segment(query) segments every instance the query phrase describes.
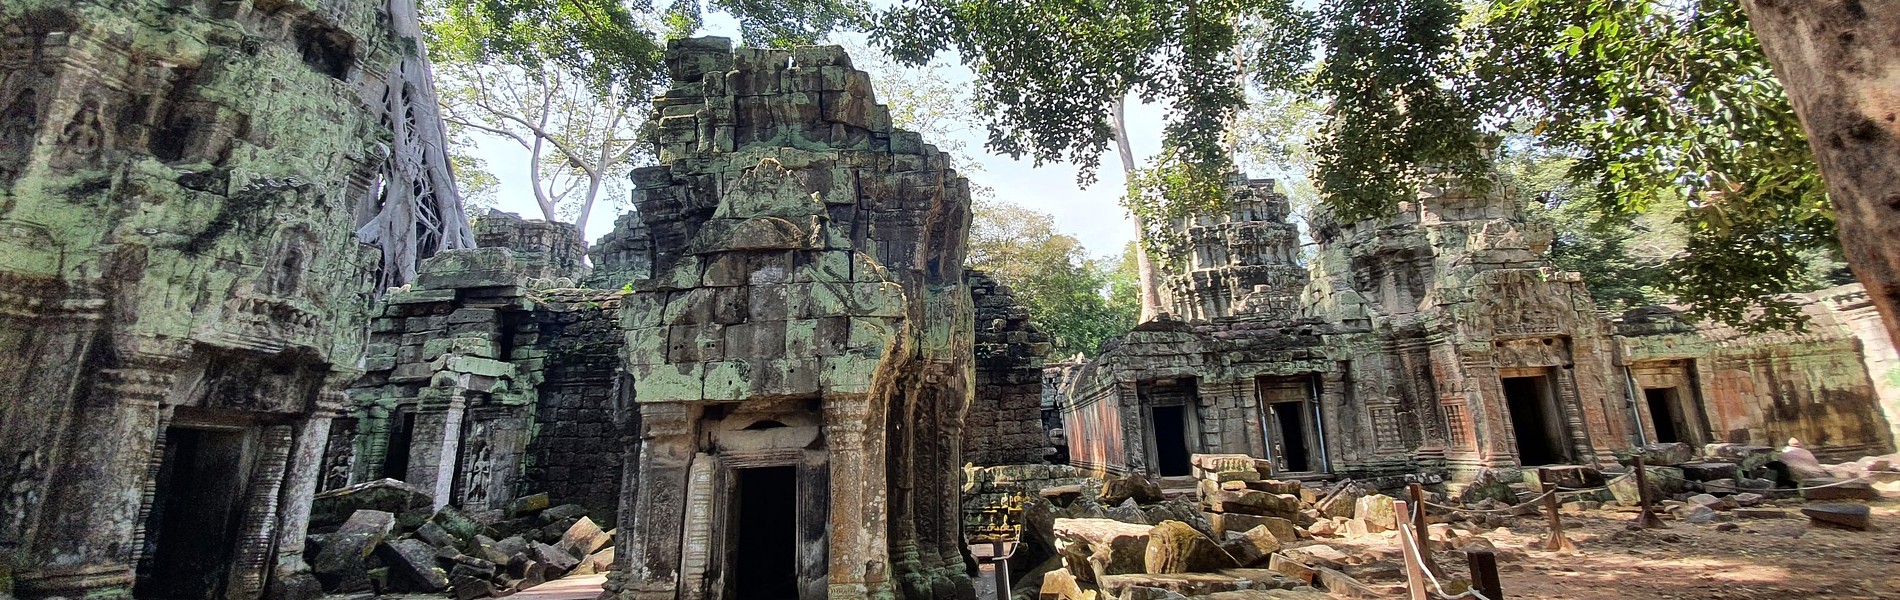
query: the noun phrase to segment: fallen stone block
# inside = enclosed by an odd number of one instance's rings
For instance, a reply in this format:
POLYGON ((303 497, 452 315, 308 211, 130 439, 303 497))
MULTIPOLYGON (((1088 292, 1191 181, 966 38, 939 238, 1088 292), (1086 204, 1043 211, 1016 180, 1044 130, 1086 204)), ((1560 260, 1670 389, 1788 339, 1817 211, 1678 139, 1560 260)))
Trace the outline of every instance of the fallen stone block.
POLYGON ((1725 479, 1733 479, 1740 476, 1739 464, 1726 462, 1688 462, 1676 466, 1683 471, 1685 478, 1693 481, 1704 482, 1725 479))
POLYGON ((529 556, 536 561, 546 565, 551 572, 551 576, 557 577, 570 571, 579 564, 579 558, 564 549, 545 543, 535 542, 530 545, 529 556))
POLYGON ((372 510, 396 514, 420 508, 429 508, 432 504, 432 495, 428 490, 394 479, 382 479, 349 486, 316 494, 312 499, 310 527, 314 530, 323 530, 342 523, 358 510, 372 510))
POLYGON ((319 537, 320 549, 310 560, 313 575, 324 589, 331 592, 353 592, 370 590, 372 586, 366 562, 374 551, 393 531, 396 521, 395 515, 385 511, 362 509, 355 512, 340 526, 337 532, 319 537))
POLYGON ((436 565, 437 550, 419 539, 401 539, 386 542, 378 548, 378 556, 389 569, 389 590, 408 592, 437 592, 448 588, 450 582, 446 573, 436 565))
POLYGON ((1854 504, 1817 504, 1804 507, 1800 511, 1811 520, 1809 525, 1851 530, 1864 531, 1871 528, 1871 511, 1866 505, 1854 504))
POLYGON ((1301 506, 1296 496, 1284 494, 1275 494, 1251 490, 1230 491, 1217 489, 1203 498, 1211 512, 1248 514, 1288 518, 1298 514, 1301 506))
POLYGON ((1361 497, 1357 500, 1354 515, 1356 519, 1363 520, 1368 533, 1379 533, 1393 529, 1396 516, 1394 498, 1381 494, 1374 494, 1361 497))
POLYGON ((1071 569, 1071 573, 1083 582, 1097 582, 1102 576, 1142 572, 1145 565, 1145 557, 1151 526, 1128 524, 1106 519, 1056 519, 1054 534, 1071 569))
POLYGON ((1118 477, 1112 477, 1106 480, 1099 495, 1100 502, 1107 507, 1117 505, 1128 499, 1134 499, 1139 505, 1160 502, 1165 498, 1158 484, 1144 475, 1137 473, 1131 473, 1118 477))
POLYGON ((549 495, 544 492, 518 498, 511 502, 507 511, 508 517, 518 517, 535 515, 551 507, 549 495))
POLYGON ((565 531, 557 547, 564 549, 577 558, 589 555, 608 545, 612 542, 612 537, 603 530, 588 517, 581 517, 565 531))
POLYGON ((1282 547, 1284 543, 1281 539, 1265 527, 1261 526, 1245 532, 1227 533, 1227 539, 1220 546, 1242 567, 1256 566, 1266 563, 1271 555, 1282 547))
POLYGON ((1851 500, 1871 501, 1881 498, 1879 493, 1868 481, 1853 479, 1812 478, 1803 481, 1802 498, 1811 501, 1828 501, 1851 500))
POLYGON ((1041 586, 1038 593, 1039 600, 1081 600, 1094 597, 1095 591, 1083 592, 1075 576, 1064 567, 1046 572, 1043 577, 1041 586))
POLYGON ((1150 529, 1149 540, 1144 552, 1144 572, 1150 574, 1169 574, 1212 571, 1240 566, 1238 562, 1211 539, 1189 526, 1178 521, 1165 521, 1150 529))

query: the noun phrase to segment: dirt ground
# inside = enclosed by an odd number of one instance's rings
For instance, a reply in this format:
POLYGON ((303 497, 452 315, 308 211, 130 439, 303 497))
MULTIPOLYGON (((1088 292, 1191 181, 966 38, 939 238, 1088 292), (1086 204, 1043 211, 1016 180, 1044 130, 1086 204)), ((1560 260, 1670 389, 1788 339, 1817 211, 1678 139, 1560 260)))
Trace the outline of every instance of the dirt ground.
MULTIPOLYGON (((1589 600, 1663 599, 1680 600, 1900 599, 1900 503, 1885 501, 1872 503, 1875 530, 1863 532, 1813 528, 1799 512, 1799 501, 1785 501, 1773 506, 1789 513, 1786 519, 1733 519, 1733 530, 1717 529, 1724 523, 1692 524, 1665 518, 1667 529, 1630 531, 1626 527, 1637 513, 1613 509, 1564 514, 1565 528, 1580 549, 1575 554, 1546 552, 1539 549, 1547 528, 1542 517, 1518 517, 1501 530, 1484 532, 1501 549, 1500 578, 1505 596, 1512 599, 1589 600)), ((1468 568, 1456 552, 1437 552, 1438 559, 1449 574, 1464 574, 1468 568)))

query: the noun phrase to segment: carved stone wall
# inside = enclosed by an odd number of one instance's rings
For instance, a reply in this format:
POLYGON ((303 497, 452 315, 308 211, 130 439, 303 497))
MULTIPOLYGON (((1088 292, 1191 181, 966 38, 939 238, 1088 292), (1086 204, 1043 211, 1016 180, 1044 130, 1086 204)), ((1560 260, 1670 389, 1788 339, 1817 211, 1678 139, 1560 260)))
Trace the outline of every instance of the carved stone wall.
POLYGON ((1042 417, 1041 405, 1043 368, 1041 358, 1049 350, 1049 337, 1031 324, 1028 310, 1015 301, 1008 287, 1000 285, 981 271, 965 270, 975 310, 975 373, 974 396, 965 420, 964 461, 981 467, 1045 462, 1053 451, 1042 417))
POLYGON ((726 507, 744 504, 737 482, 754 469, 782 467, 797 470, 797 484, 774 500, 795 503, 797 595, 802 598, 968 598, 974 594, 961 560, 958 501, 961 425, 971 391, 972 307, 962 272, 969 218, 968 186, 918 134, 891 128, 887 110, 875 102, 866 76, 836 47, 734 50, 724 38, 670 41, 666 57, 672 85, 655 100, 659 165, 634 171, 635 205, 651 240, 650 278, 634 281, 622 309, 634 414, 620 517, 619 565, 609 589, 624 598, 742 597, 761 581, 730 554, 746 547, 747 531, 726 507))
POLYGON ((1226 214, 1180 220, 1173 228, 1187 239, 1186 256, 1179 257, 1181 272, 1168 274, 1165 298, 1174 317, 1189 320, 1206 320, 1242 314, 1257 314, 1270 318, 1289 318, 1299 313, 1299 290, 1307 284, 1307 271, 1298 264, 1300 239, 1298 228, 1287 221, 1291 207, 1287 196, 1276 191, 1272 179, 1235 180, 1226 214))
POLYGON ((255 2, 18 0, 0 4, 0 255, 0 516, 0 573, 10 573, 14 596, 33 598, 125 595, 135 585, 160 596, 178 590, 238 599, 309 592, 303 552, 305 515, 331 419, 346 403, 339 393, 358 360, 379 257, 356 241, 356 202, 377 178, 390 131, 358 93, 376 86, 412 40, 395 40, 379 1, 353 0, 255 2))
POLYGON ((1750 334, 1719 325, 1687 323, 1672 307, 1652 307, 1632 310, 1615 319, 1617 364, 1629 369, 1631 377, 1620 391, 1627 395, 1647 438, 1672 435, 1702 441, 1778 446, 1795 437, 1820 456, 1841 461, 1893 452, 1896 397, 1892 380, 1882 384, 1875 376, 1890 378, 1900 365, 1876 318, 1867 317, 1873 309, 1859 285, 1852 285, 1793 296, 1809 320, 1806 331, 1750 334))
POLYGON ((571 225, 490 216, 475 225, 479 241, 511 245, 445 252, 424 262, 417 283, 388 295, 375 321, 364 374, 349 391, 355 403, 348 430, 332 436, 328 474, 324 485, 335 487, 388 476, 435 490, 437 503, 472 510, 497 510, 521 495, 546 492, 554 502, 584 504, 597 514, 610 514, 617 505, 620 449, 615 417, 620 389, 619 291, 548 287, 574 280, 579 255, 578 234, 571 225))

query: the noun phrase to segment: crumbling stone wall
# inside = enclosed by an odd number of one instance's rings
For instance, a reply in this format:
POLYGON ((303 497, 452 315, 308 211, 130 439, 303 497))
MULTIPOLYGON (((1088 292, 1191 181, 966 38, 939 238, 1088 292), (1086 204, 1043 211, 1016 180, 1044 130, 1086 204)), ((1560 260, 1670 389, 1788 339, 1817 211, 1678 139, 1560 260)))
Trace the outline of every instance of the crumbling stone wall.
POLYGON ((357 243, 358 208, 381 172, 391 129, 359 93, 374 88, 416 41, 396 38, 381 2, 358 0, 255 2, 17 0, 0 8, 0 252, 0 488, 0 573, 10 574, 13 594, 21 598, 120 596, 139 584, 157 595, 175 592, 245 598, 310 591, 303 551, 307 511, 331 418, 346 406, 339 389, 350 379, 365 342, 362 328, 379 263, 375 250, 357 243))
POLYGON ((1882 335, 1860 336, 1852 324, 1873 308, 1857 284, 1792 296, 1809 320, 1806 331, 1750 334, 1713 323, 1691 324, 1668 306, 1630 310, 1615 320, 1617 364, 1630 371, 1621 392, 1627 395, 1646 438, 1653 438, 1672 427, 1691 438, 1665 441, 1720 442, 1776 446, 1796 437, 1817 455, 1843 460, 1892 452, 1894 444, 1892 403, 1871 376, 1895 369, 1890 345, 1882 335), (1653 406, 1645 396, 1662 389, 1683 402, 1675 407, 1653 406), (1667 414, 1669 408, 1693 411, 1682 415, 1667 414), (1666 423, 1674 417, 1686 423, 1666 423))
POLYGON ((619 462, 618 432, 614 424, 619 381, 619 291, 566 288, 578 275, 585 246, 573 225, 521 219, 505 213, 491 213, 476 222, 477 240, 497 246, 446 252, 424 262, 418 283, 387 296, 381 317, 375 319, 366 372, 350 391, 355 404, 349 429, 334 436, 330 444, 350 449, 337 454, 325 472, 349 474, 325 481, 333 487, 390 476, 431 490, 437 503, 472 510, 499 510, 516 497, 545 491, 555 503, 579 503, 605 515, 617 505, 619 462))
POLYGON ((532 313, 537 353, 545 352, 546 368, 535 408, 536 429, 528 449, 528 460, 518 494, 547 492, 555 504, 581 504, 604 523, 611 523, 620 490, 620 432, 614 421, 624 392, 619 357, 624 338, 619 327, 620 290, 553 289, 538 293, 538 309, 532 313))
POLYGON ((1043 425, 1041 409, 1042 381, 1042 356, 1049 350, 1049 338, 1032 323, 1027 309, 1015 301, 1007 286, 1001 286, 981 271, 966 270, 964 275, 970 289, 975 309, 975 332, 974 357, 976 369, 973 400, 965 418, 964 461, 979 466, 1043 463, 1052 452, 1049 437, 1043 425))
POLYGON ((635 205, 652 241, 651 277, 633 282, 622 311, 634 405, 620 518, 619 565, 608 587, 624 598, 669 598, 744 593, 749 565, 726 562, 747 533, 717 508, 744 501, 734 481, 750 468, 796 469, 796 488, 772 493, 797 507, 797 595, 802 598, 969 598, 973 592, 961 558, 958 500, 961 424, 970 397, 973 314, 962 271, 969 220, 968 187, 937 150, 913 133, 891 128, 887 110, 876 103, 867 78, 838 47, 734 50, 724 38, 672 40, 666 56, 671 85, 654 103, 660 165, 634 171, 635 205))
POLYGON ((1175 257, 1181 267, 1167 276, 1165 301, 1176 319, 1205 320, 1242 314, 1259 313, 1274 318, 1294 317, 1300 309, 1298 292, 1307 282, 1307 272, 1299 263, 1299 230, 1287 220, 1290 213, 1290 200, 1276 190, 1274 179, 1236 179, 1232 184, 1227 213, 1180 219, 1173 227, 1188 243, 1183 256, 1175 257))

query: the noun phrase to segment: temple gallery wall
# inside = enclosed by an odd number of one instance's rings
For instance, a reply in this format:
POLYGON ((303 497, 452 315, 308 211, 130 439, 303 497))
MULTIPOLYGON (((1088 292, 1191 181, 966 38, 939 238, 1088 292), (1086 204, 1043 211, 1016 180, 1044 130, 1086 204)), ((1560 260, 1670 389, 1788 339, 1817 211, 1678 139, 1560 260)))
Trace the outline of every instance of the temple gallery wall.
MULTIPOLYGON (((1044 364, 1050 341, 1007 287, 965 267, 970 187, 938 149, 892 123, 863 74, 838 47, 736 48, 720 37, 673 40, 666 49, 667 88, 653 102, 655 165, 630 172, 634 209, 590 249, 575 227, 489 212, 473 223, 476 248, 430 252, 408 285, 377 291, 385 267, 355 233, 371 218, 387 141, 404 128, 378 116, 379 80, 406 47, 368 0, 254 2, 6 3, 0 76, 0 426, 0 592, 24 599, 88 597, 309 598, 327 592, 414 591, 499 596, 566 572, 605 571, 612 598, 975 598, 969 543, 1021 535, 1023 498, 1097 476, 1207 476, 1215 453, 1258 458, 1258 479, 1512 478, 1526 465, 1615 466, 1617 452, 1652 443, 1776 445, 1795 437, 1823 458, 1892 452, 1900 422, 1900 364, 1863 293, 1854 285, 1799 296, 1807 331, 1754 335, 1686 320, 1670 306, 1601 314, 1576 274, 1554 270, 1544 258, 1550 239, 1506 201, 1434 187, 1387 219, 1354 223, 1314 218, 1310 259, 1272 181, 1234 179, 1229 212, 1176 223, 1190 246, 1169 262, 1167 317, 1143 324, 1086 359, 1044 364)), ((1255 472, 1254 462, 1227 457, 1232 472, 1255 472)))

